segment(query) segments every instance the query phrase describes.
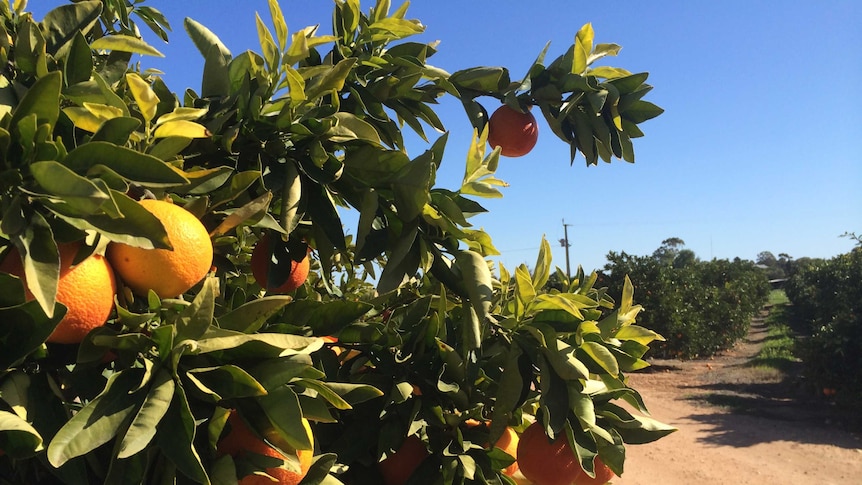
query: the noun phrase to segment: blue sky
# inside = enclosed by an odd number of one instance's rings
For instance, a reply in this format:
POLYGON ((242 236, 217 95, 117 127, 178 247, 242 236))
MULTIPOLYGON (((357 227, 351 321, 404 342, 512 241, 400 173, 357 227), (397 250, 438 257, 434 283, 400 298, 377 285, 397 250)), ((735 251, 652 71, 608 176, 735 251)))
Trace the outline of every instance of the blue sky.
MULTIPOLYGON (((862 1, 657 1, 573 2, 569 0, 533 0, 529 2, 501 0, 413 0, 407 16, 420 19, 428 28, 418 41, 440 40, 439 53, 428 62, 450 72, 478 65, 506 66, 519 79, 549 40, 549 60, 564 52, 583 23, 592 22, 597 41, 622 44, 620 55, 603 63, 636 72, 649 71, 654 90, 646 98, 667 110, 662 116, 641 125, 646 137, 635 140, 636 164, 617 161, 588 168, 580 157, 570 166, 567 146, 553 135, 541 119, 539 145, 525 157, 501 160, 497 176, 510 184, 502 199, 480 201, 491 211, 472 220, 475 226, 486 229, 503 255, 499 258, 510 269, 522 262, 533 265, 543 234, 553 246, 555 265, 565 268, 565 252, 558 242, 563 236, 563 219, 568 223, 572 266, 582 265, 588 270, 603 267, 608 250, 650 255, 667 237, 680 237, 700 258, 755 258, 759 252, 787 253, 794 257, 828 257, 851 250, 854 242, 839 236, 846 231, 862 232, 862 157, 857 145, 862 134, 862 1)), ((269 23, 267 0, 151 0, 145 3, 164 12, 173 27, 170 45, 147 36, 149 41, 166 55, 165 59, 141 58, 142 66, 165 70, 165 82, 176 92, 199 87, 203 61, 183 30, 183 18, 191 17, 212 29, 235 54, 248 49, 260 51, 254 21, 255 10, 269 23)), ((451 135, 437 185, 457 190, 472 131, 458 103, 443 99, 440 114, 451 135)), ((331 31, 332 0, 282 0, 281 5, 291 32, 318 23, 323 33, 331 31)), ((39 0, 29 5, 37 20, 60 1, 39 0)), ((409 151, 415 157, 426 147, 418 142, 409 151)), ((484 106, 491 112, 498 102, 488 97, 484 106)), ((363 1, 364 12, 374 3, 363 1)))

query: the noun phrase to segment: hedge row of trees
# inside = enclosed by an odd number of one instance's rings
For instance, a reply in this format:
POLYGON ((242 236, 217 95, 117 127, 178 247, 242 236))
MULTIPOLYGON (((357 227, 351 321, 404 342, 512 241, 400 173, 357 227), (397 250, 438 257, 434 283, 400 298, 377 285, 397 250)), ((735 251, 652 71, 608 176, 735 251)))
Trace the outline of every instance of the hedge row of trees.
POLYGON ((683 248, 684 242, 677 238, 667 239, 651 256, 641 256, 612 252, 608 253, 603 284, 608 285, 610 294, 617 294, 624 283, 625 275, 629 275, 636 288, 639 302, 645 309, 640 319, 646 327, 653 329, 665 337, 667 341, 658 343, 651 351, 653 355, 664 357, 692 358, 708 356, 729 348, 746 334, 751 319, 766 302, 770 289, 765 273, 752 262, 739 259, 702 261, 690 250, 683 248))
POLYGON ((785 289, 791 304, 789 309, 792 320, 797 322, 802 333, 808 336, 800 341, 798 353, 804 363, 807 377, 816 386, 825 390, 835 390, 840 399, 849 401, 862 402, 862 279, 862 245, 848 253, 826 260, 811 260, 797 269, 787 281, 785 289))

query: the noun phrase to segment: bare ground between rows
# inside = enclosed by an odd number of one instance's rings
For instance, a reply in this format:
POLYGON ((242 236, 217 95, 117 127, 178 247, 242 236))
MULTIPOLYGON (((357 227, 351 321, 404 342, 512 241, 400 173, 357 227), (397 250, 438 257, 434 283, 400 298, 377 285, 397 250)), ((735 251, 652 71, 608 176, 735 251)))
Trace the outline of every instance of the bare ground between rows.
POLYGON ((806 386, 799 373, 800 369, 791 367, 783 372, 754 367, 750 363, 768 337, 764 314, 753 321, 748 336, 732 349, 709 359, 686 361, 658 359, 651 360, 652 367, 631 376, 632 385, 641 393, 653 417, 678 428, 677 432, 654 443, 627 447, 626 472, 612 483, 619 485, 762 484, 862 484, 862 437, 858 410, 841 409, 806 386))

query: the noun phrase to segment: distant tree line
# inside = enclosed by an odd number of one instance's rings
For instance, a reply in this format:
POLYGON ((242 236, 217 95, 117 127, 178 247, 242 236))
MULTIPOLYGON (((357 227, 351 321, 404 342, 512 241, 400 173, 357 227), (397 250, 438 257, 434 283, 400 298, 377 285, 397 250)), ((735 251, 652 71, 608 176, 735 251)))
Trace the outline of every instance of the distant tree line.
POLYGON ((666 341, 653 346, 651 353, 661 357, 693 358, 711 355, 731 347, 747 333, 751 319, 766 303, 770 289, 766 272, 754 262, 740 259, 701 261, 692 250, 686 248, 682 238, 667 238, 650 256, 638 256, 625 253, 610 252, 607 256, 608 263, 602 273, 602 283, 608 286, 609 294, 620 294, 625 276, 629 276, 635 287, 635 300, 645 308, 638 320, 641 324, 662 334, 666 341))

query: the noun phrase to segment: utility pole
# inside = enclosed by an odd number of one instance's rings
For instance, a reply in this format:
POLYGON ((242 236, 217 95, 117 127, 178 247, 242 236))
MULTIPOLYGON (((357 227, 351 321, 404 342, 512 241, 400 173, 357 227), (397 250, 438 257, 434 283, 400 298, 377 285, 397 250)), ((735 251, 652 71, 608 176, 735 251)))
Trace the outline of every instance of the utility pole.
POLYGON ((571 226, 571 224, 566 224, 564 218, 562 221, 564 229, 564 238, 560 240, 561 246, 565 248, 566 252, 566 271, 567 279, 571 279, 570 263, 569 254, 569 248, 570 246, 568 238, 567 229, 568 226, 571 226))

